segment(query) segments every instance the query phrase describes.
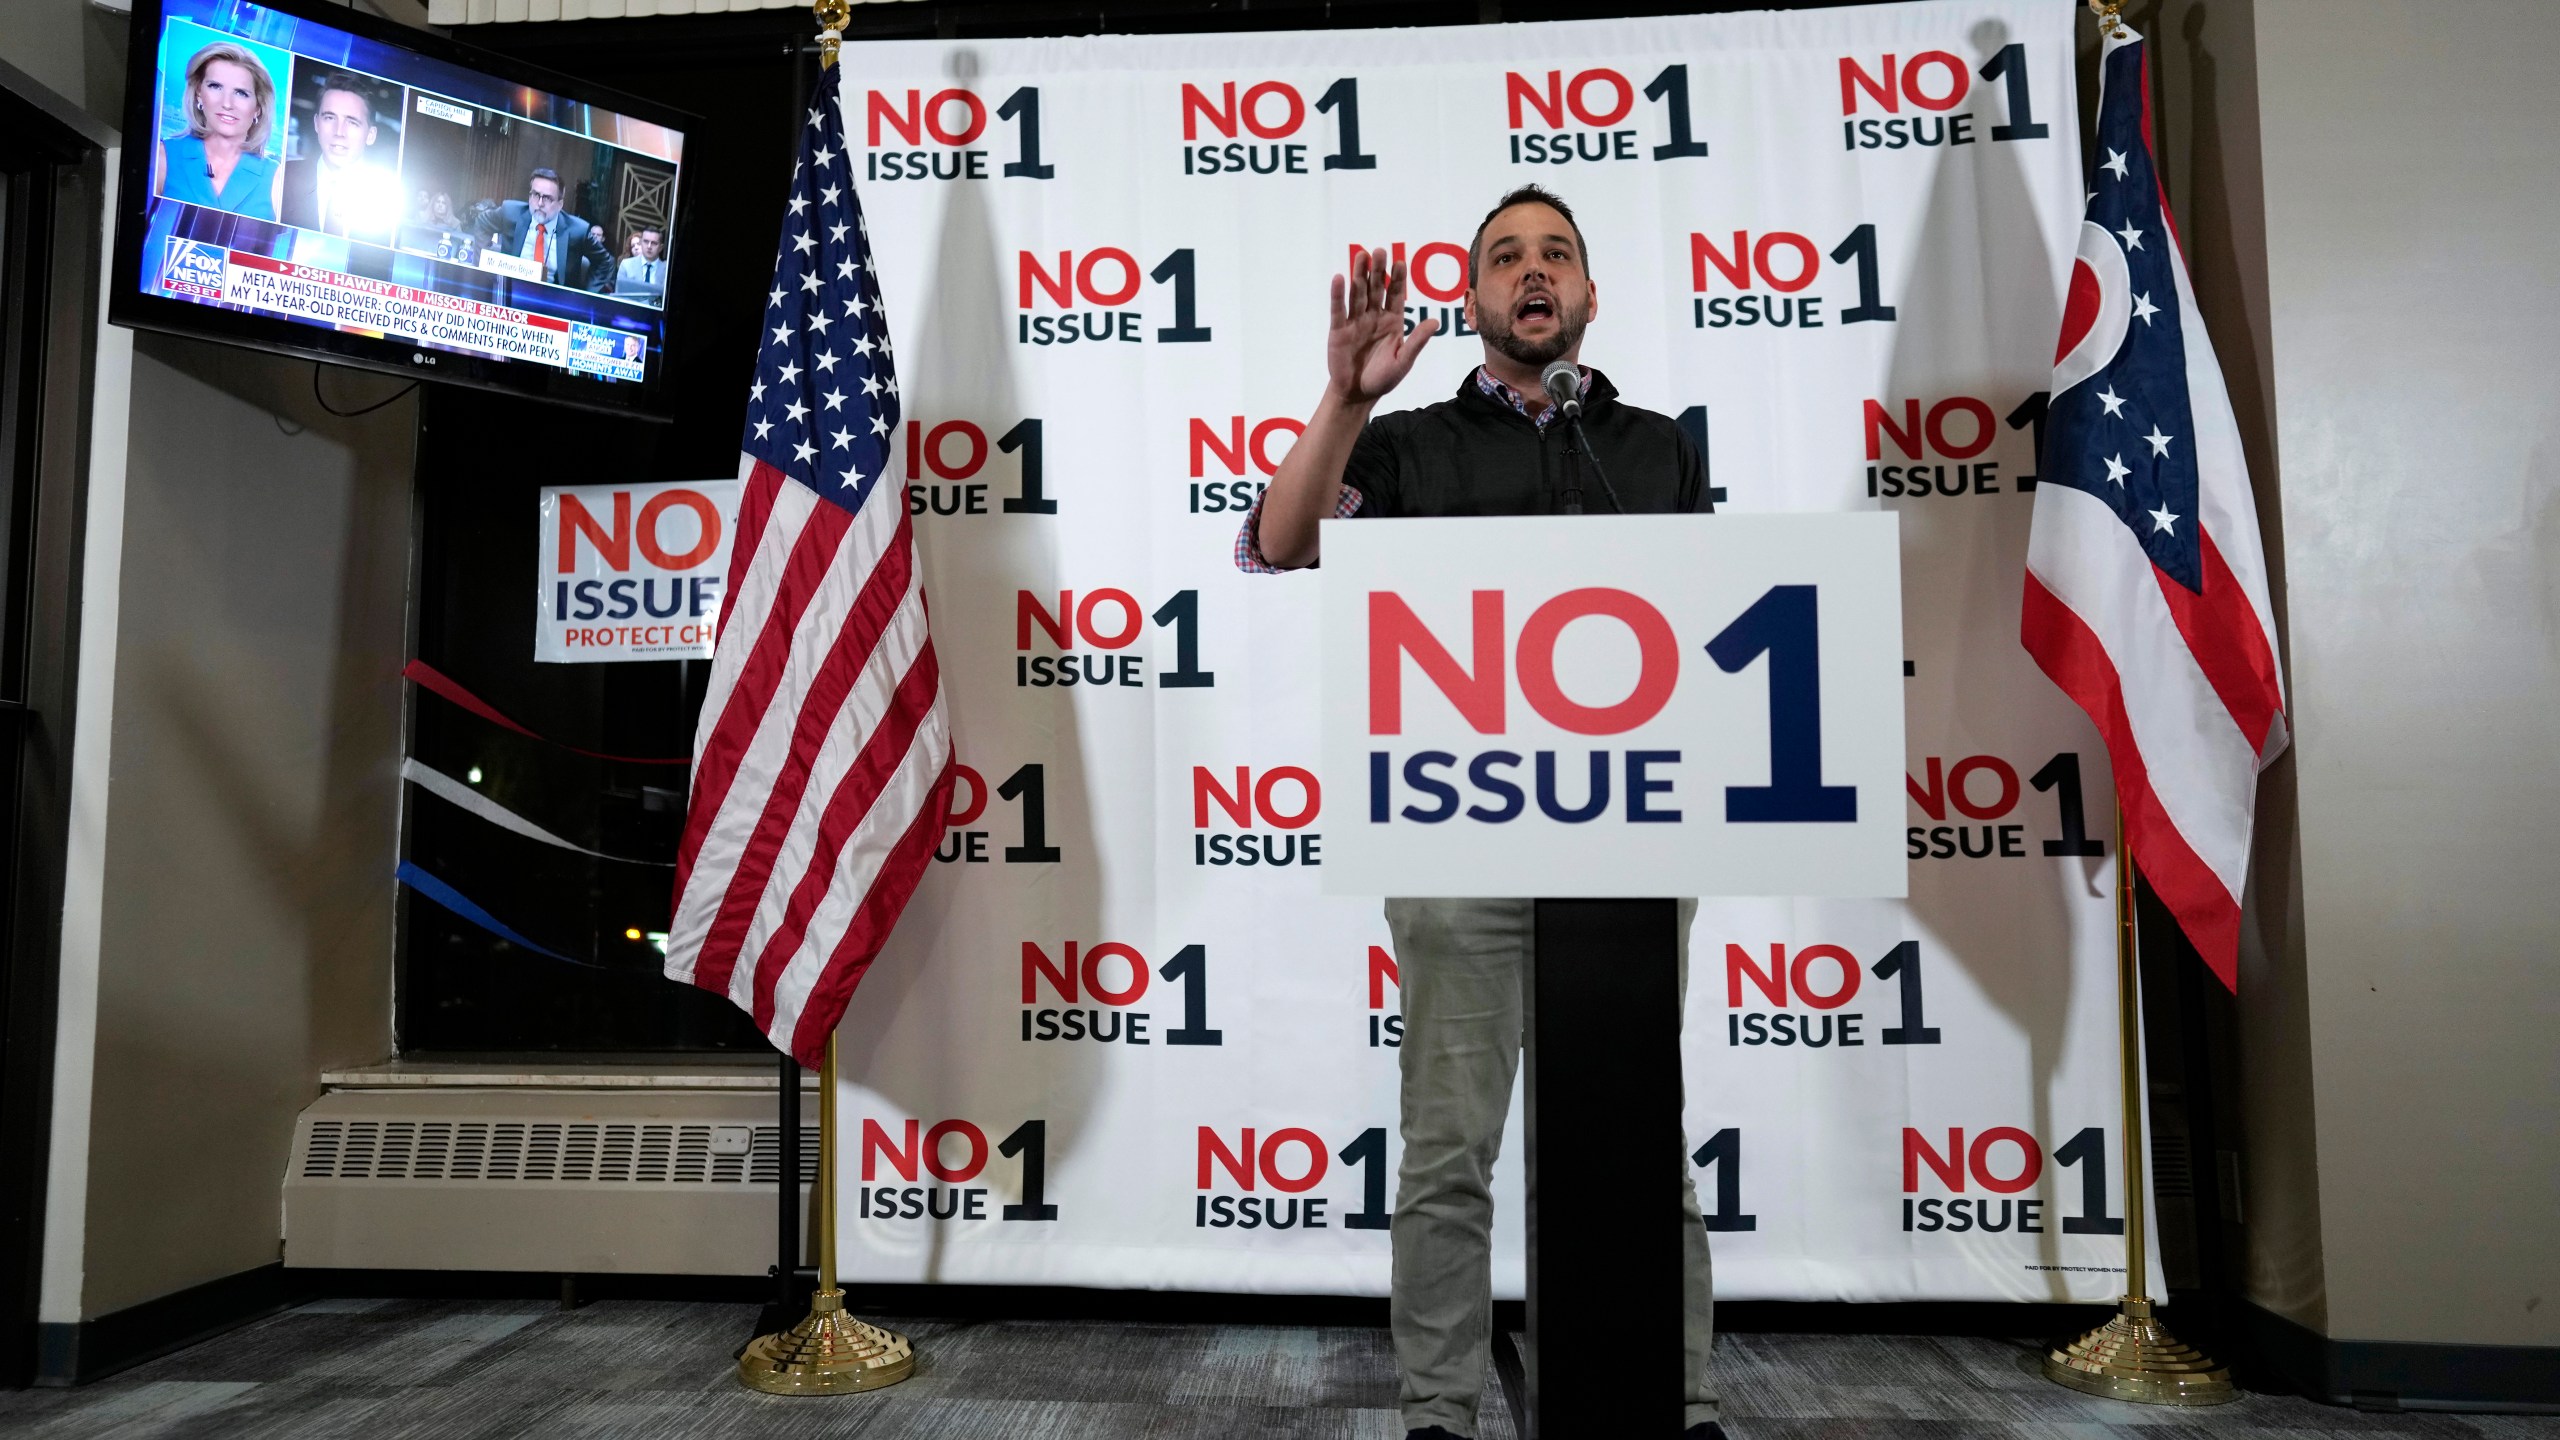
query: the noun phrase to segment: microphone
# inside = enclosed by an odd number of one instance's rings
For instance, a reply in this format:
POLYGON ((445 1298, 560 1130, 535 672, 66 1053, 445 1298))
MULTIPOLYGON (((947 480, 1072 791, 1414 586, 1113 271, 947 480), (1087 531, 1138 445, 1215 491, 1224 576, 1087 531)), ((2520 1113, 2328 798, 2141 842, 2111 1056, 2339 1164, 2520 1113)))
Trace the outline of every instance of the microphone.
POLYGON ((1546 393, 1557 406, 1565 420, 1577 420, 1582 412, 1582 380, 1578 366, 1569 360, 1559 359, 1549 364, 1542 372, 1541 383, 1546 393))
MULTIPOLYGON (((1626 513, 1613 485, 1591 450, 1581 423, 1583 382, 1579 367, 1569 360, 1560 359, 1547 365, 1540 376, 1544 390, 1556 406, 1569 437, 1568 458, 1588 465, 1616 512, 1626 513)), ((1577 487, 1568 492, 1566 513, 1580 514, 1579 491, 1577 487)))

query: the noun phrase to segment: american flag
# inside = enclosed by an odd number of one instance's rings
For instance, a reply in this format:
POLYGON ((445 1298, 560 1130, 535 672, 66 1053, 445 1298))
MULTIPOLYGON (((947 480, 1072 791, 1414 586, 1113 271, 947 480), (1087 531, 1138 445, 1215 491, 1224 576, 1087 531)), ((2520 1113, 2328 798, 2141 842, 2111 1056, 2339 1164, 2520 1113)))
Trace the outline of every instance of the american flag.
POLYGON ((827 73, 806 116, 745 415, 741 498, 709 688, 698 724, 691 801, 677 859, 675 914, 666 947, 668 976, 730 996, 775 1044, 812 1067, 941 842, 952 778, 952 740, 903 487, 888 472, 901 411, 891 341, 846 148, 835 72, 827 73))
POLYGON ((2121 28, 2104 46, 2096 168, 2064 308, 2027 564, 2021 635, 2040 667, 2091 716, 2106 743, 2131 851, 2143 874, 2221 981, 2233 988, 2258 772, 2284 748, 2288 733, 2263 550, 2242 448, 2220 371, 2202 324, 2154 165, 2145 43, 2121 28))

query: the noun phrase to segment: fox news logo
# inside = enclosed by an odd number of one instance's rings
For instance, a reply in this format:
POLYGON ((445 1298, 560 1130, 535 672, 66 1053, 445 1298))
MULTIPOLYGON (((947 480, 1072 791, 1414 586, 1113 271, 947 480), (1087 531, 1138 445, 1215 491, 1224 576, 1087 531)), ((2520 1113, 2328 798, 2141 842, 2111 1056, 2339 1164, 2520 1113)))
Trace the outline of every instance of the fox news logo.
POLYGON ((162 277, 162 289, 168 293, 203 299, 219 300, 223 297, 226 263, 224 247, 199 241, 173 238, 169 242, 162 277))

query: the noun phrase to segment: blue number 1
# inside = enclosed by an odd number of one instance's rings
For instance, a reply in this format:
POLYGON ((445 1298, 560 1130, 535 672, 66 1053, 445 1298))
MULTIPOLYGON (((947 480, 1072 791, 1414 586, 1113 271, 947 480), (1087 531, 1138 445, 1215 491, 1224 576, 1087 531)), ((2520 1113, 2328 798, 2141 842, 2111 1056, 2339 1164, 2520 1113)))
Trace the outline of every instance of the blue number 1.
POLYGON ((1856 788, 1824 785, 1821 780, 1821 723, 1816 586, 1780 584, 1769 589, 1704 648, 1725 673, 1739 672, 1764 653, 1768 656, 1770 785, 1726 788, 1726 820, 1731 823, 1812 822, 1848 823, 1856 820, 1856 788))

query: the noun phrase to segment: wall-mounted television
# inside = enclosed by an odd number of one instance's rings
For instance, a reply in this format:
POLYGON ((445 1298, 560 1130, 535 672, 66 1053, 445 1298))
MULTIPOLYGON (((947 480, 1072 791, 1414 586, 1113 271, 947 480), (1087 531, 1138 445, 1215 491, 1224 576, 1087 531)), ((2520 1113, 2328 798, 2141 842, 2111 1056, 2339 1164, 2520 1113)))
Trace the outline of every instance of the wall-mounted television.
POLYGON ((686 283, 682 167, 689 115, 316 0, 136 0, 110 318, 119 324, 195 335, 339 363, 647 415, 665 412, 668 327, 686 283))

